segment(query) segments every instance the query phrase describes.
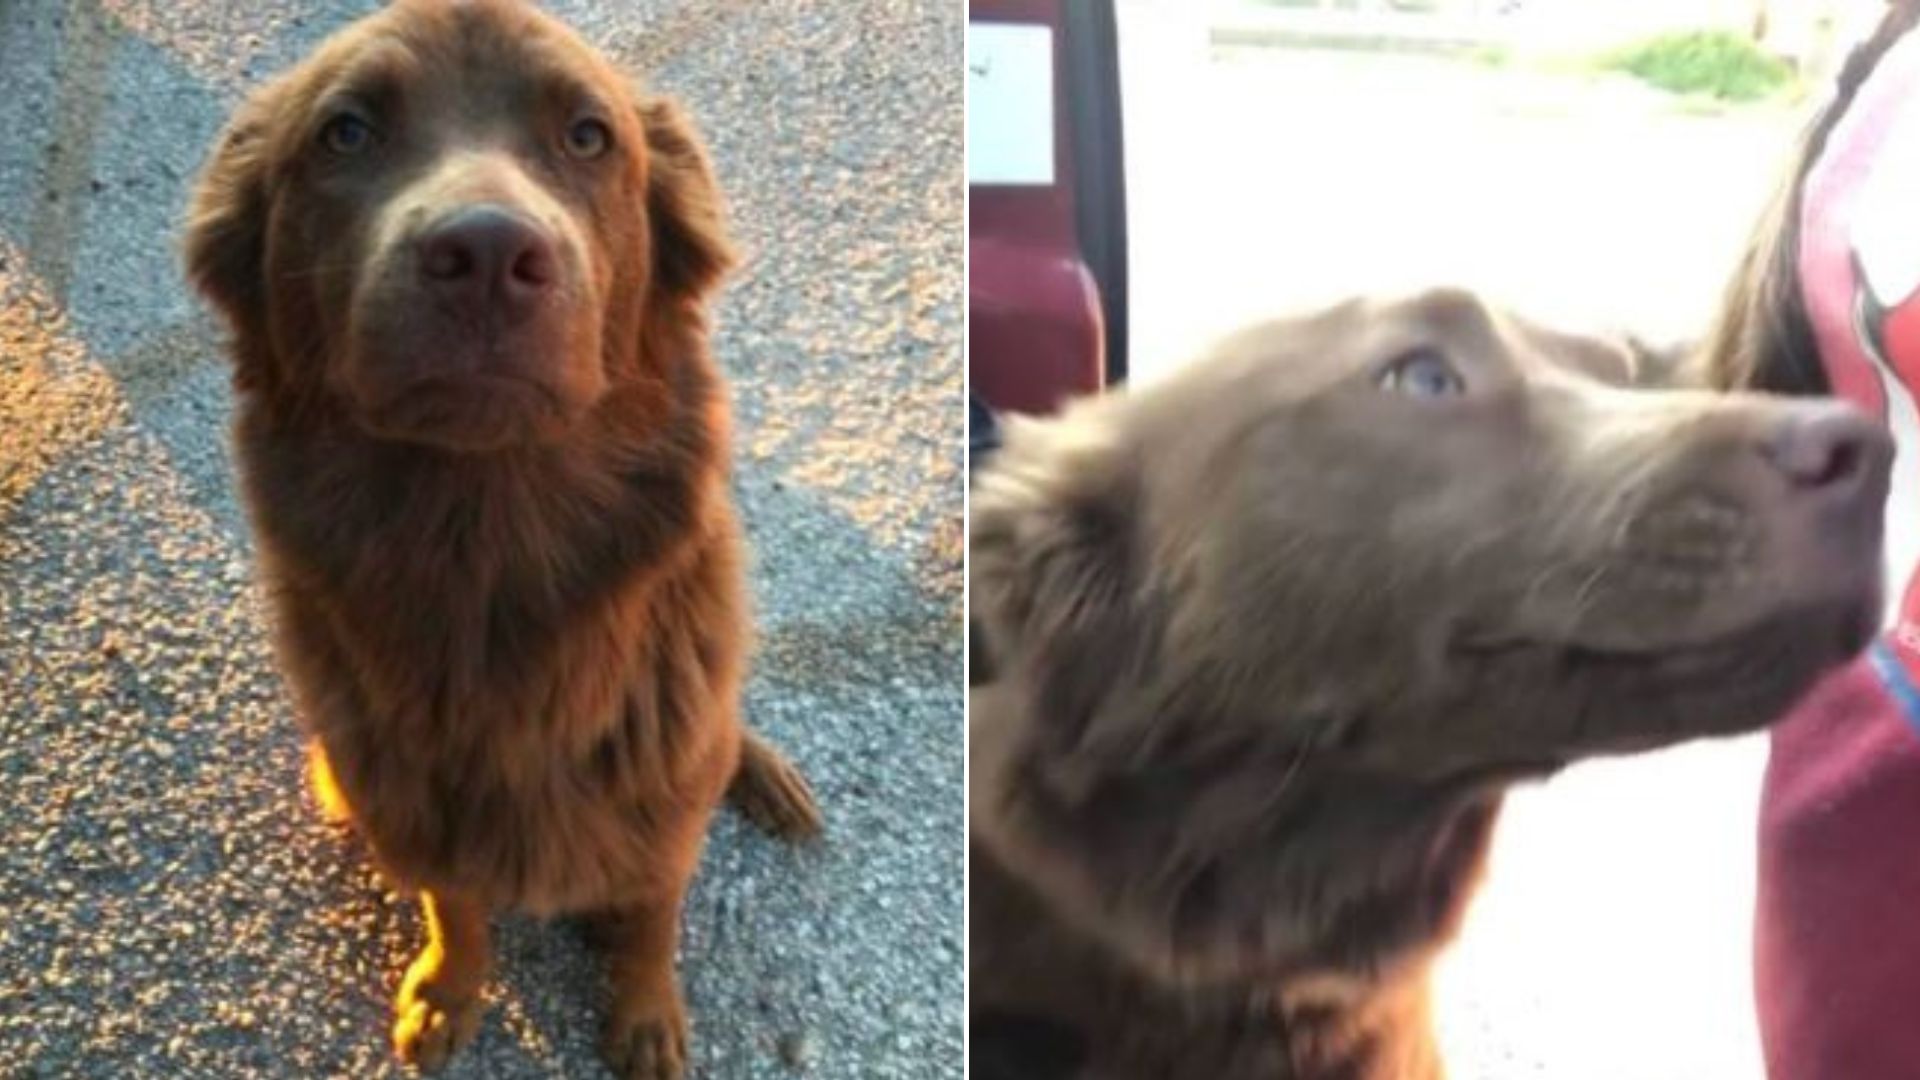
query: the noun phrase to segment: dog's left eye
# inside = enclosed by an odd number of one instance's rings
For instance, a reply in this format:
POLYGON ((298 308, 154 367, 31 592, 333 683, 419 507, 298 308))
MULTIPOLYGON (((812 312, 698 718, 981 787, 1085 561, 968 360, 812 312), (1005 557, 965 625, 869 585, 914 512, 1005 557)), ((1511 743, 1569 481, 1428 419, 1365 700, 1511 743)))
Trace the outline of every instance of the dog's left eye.
POLYGON ((321 140, 327 148, 337 154, 348 155, 359 154, 373 142, 374 134, 372 126, 357 115, 343 113, 328 121, 321 131, 321 140))
POLYGON ((605 123, 596 119, 584 119, 571 124, 566 135, 566 148, 569 154, 575 158, 585 160, 599 157, 609 149, 612 143, 612 133, 605 123))
POLYGON ((1396 360, 1381 372, 1377 381, 1381 388, 1419 398, 1440 398, 1457 396, 1465 392, 1464 380, 1444 356, 1436 350, 1421 348, 1408 353, 1396 360))

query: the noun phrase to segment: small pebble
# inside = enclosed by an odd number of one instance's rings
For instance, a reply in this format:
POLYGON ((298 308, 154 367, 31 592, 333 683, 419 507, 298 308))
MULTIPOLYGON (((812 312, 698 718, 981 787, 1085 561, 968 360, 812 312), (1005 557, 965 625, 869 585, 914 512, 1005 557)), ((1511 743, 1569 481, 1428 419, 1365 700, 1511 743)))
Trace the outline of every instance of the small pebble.
POLYGON ((789 1033, 781 1036, 778 1041, 777 1047, 780 1059, 787 1068, 794 1071, 804 1071, 810 1067, 814 1051, 811 1038, 806 1033, 789 1033))

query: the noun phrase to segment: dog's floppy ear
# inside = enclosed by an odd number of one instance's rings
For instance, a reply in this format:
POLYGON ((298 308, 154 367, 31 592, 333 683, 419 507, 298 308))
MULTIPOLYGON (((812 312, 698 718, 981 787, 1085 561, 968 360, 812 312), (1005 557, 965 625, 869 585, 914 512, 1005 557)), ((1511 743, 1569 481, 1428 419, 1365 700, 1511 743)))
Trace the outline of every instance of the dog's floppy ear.
POLYGON ((184 232, 184 261, 189 282, 223 313, 241 340, 241 368, 236 377, 240 385, 252 385, 261 373, 247 371, 245 341, 259 335, 265 320, 266 288, 264 264, 269 172, 268 123, 276 93, 270 86, 243 105, 223 132, 194 189, 184 232))
POLYGON ((675 100, 655 95, 642 95, 639 110, 649 157, 647 208, 653 232, 653 271, 655 286, 674 300, 703 300, 737 261, 726 228, 724 202, 708 156, 690 117, 675 100))
POLYGON ((1000 677, 1025 683, 1043 744, 1064 755, 1091 749, 1111 700, 1141 663, 1152 632, 1150 615, 1143 611, 1137 564, 1138 529, 1135 475, 1098 401, 1075 407, 1062 419, 1039 421, 1007 417, 1005 444, 976 480, 971 496, 970 599, 1000 677))

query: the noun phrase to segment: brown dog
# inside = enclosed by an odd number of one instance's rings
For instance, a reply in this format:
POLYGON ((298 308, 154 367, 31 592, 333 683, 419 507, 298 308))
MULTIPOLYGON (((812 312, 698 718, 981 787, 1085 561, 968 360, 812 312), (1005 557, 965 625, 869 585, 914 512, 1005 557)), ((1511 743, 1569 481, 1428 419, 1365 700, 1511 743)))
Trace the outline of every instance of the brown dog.
POLYGON ((741 545, 727 490, 728 426, 724 389, 707 349, 704 303, 731 262, 718 191, 692 125, 673 103, 638 92, 572 32, 523 3, 405 0, 339 34, 240 108, 199 184, 185 243, 190 277, 231 322, 239 404, 235 437, 262 566, 276 610, 280 653, 312 743, 322 798, 345 806, 388 874, 420 890, 431 938, 407 974, 396 1004, 395 1044, 403 1058, 432 1069, 475 1033, 489 962, 488 912, 501 908, 605 915, 615 995, 605 1054, 618 1075, 653 1080, 682 1074, 687 1026, 673 966, 679 911, 711 813, 727 790, 762 825, 793 838, 818 831, 818 814, 800 774, 739 725, 737 704, 748 642, 741 545))
POLYGON ((1820 675, 1858 652, 1876 627, 1889 438, 1848 406, 1647 386, 1681 369, 1626 345, 1547 330, 1488 308, 1468 293, 1442 291, 1398 301, 1363 301, 1246 331, 1161 383, 1079 404, 1057 421, 1017 423, 973 491, 971 594, 1000 674, 972 695, 970 983, 974 1077, 1422 1080, 1441 1072, 1427 1019, 1427 967, 1464 912, 1505 788, 1580 759, 1755 728, 1778 715, 1820 675))

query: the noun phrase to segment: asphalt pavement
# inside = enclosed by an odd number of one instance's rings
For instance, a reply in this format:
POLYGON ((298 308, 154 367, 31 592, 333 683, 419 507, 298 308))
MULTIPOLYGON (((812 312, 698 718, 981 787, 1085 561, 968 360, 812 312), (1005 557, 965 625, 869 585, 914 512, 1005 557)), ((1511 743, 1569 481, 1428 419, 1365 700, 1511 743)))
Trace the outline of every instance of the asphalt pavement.
MULTIPOLYGON (((387 1042, 390 992, 421 934, 415 905, 376 878, 355 839, 322 824, 305 795, 297 729, 271 655, 225 437, 230 405, 218 328, 180 281, 176 228, 198 163, 239 96, 373 4, 226 0, 0 0, 0 1077, 400 1076, 387 1042)), ((718 304, 717 354, 733 378, 739 446, 736 484, 751 541, 761 636, 747 713, 807 770, 829 819, 824 847, 790 852, 722 814, 686 911, 680 963, 693 1015, 695 1077, 960 1077, 962 1005, 962 220, 961 11, 949 1, 566 0, 549 5, 651 82, 685 100, 709 139, 749 263, 718 304)), ((567 925, 503 919, 490 1010, 480 1037, 446 1073, 454 1077, 593 1077, 603 986, 587 949, 567 925)))

